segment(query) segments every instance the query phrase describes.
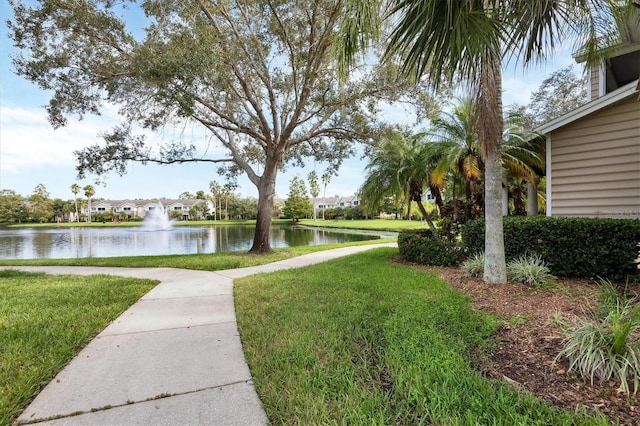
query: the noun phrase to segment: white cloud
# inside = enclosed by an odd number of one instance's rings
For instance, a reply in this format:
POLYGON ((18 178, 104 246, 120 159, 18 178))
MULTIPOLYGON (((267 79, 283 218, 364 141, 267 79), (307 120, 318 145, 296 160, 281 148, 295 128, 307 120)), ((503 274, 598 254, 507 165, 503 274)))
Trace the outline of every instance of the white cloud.
POLYGON ((92 118, 81 121, 70 121, 67 127, 54 130, 45 118, 45 113, 42 109, 34 110, 16 107, 2 106, 0 110, 0 160, 3 171, 10 172, 17 172, 26 168, 39 169, 51 166, 75 166, 73 151, 80 149, 96 141, 99 132, 109 129, 114 121, 108 117, 103 117, 99 120, 92 118))

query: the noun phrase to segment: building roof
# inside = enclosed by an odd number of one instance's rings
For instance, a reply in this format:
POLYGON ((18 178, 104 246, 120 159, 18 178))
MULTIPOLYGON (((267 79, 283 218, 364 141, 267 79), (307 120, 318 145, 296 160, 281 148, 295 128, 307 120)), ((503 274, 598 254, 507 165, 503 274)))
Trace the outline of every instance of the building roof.
POLYGON ((640 91, 640 79, 621 87, 614 91, 585 104, 577 108, 562 116, 548 122, 538 127, 536 131, 543 134, 546 134, 571 123, 588 115, 633 96, 640 91))

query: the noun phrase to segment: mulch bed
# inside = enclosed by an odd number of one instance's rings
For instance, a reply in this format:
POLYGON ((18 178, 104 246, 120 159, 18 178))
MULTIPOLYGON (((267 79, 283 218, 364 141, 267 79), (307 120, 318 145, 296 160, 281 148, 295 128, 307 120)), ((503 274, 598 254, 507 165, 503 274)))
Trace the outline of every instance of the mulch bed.
POLYGON ((459 268, 439 268, 410 264, 416 268, 433 271, 457 290, 472 296, 472 306, 476 309, 493 314, 508 324, 500 328, 497 336, 498 344, 488 358, 480 361, 479 369, 490 378, 504 381, 523 391, 545 400, 550 404, 572 412, 581 409, 589 411, 597 409, 615 423, 626 425, 640 425, 640 392, 636 395, 622 395, 617 392, 618 384, 612 383, 586 382, 569 372, 567 359, 554 360, 560 350, 563 337, 560 326, 554 319, 559 316, 565 319, 582 315, 597 302, 598 287, 592 281, 562 278, 555 279, 558 285, 550 288, 533 287, 512 283, 496 285, 484 283, 481 279, 465 278, 459 268))

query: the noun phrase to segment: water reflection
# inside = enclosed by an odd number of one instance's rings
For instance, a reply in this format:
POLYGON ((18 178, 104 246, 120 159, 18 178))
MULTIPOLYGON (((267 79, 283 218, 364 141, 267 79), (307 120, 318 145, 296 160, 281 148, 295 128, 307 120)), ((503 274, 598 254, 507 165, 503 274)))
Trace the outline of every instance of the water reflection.
MULTIPOLYGON (((32 228, 0 229, 0 259, 65 258, 131 256, 154 255, 207 253, 248 250, 252 245, 254 233, 254 226, 211 226, 209 227, 176 227, 170 230, 152 231, 145 231, 141 228, 58 228, 52 229, 32 228)), ((271 244, 273 248, 309 245, 318 245, 378 239, 380 235, 360 233, 353 231, 348 232, 285 226, 273 226, 271 237, 271 244)))

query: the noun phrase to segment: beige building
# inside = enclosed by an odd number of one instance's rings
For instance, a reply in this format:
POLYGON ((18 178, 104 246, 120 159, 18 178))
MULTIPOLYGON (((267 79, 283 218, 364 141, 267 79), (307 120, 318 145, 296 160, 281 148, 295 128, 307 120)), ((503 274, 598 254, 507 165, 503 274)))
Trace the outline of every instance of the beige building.
MULTIPOLYGON (((180 220, 204 219, 206 215, 211 213, 215 210, 211 201, 198 199, 158 199, 154 200, 97 200, 93 201, 91 206, 92 214, 106 213, 125 214, 130 218, 143 218, 147 215, 149 211, 161 208, 169 215, 180 220), (193 206, 199 206, 201 208, 192 210, 193 206), (196 212, 193 218, 191 212, 196 212)), ((82 214, 87 215, 88 211, 88 207, 86 205, 82 207, 82 214)))
POLYGON ((547 216, 622 218, 640 218, 640 83, 638 79, 640 72, 640 34, 627 35, 627 41, 614 50, 616 55, 589 72, 589 102, 581 107, 538 128, 546 137, 547 216))

